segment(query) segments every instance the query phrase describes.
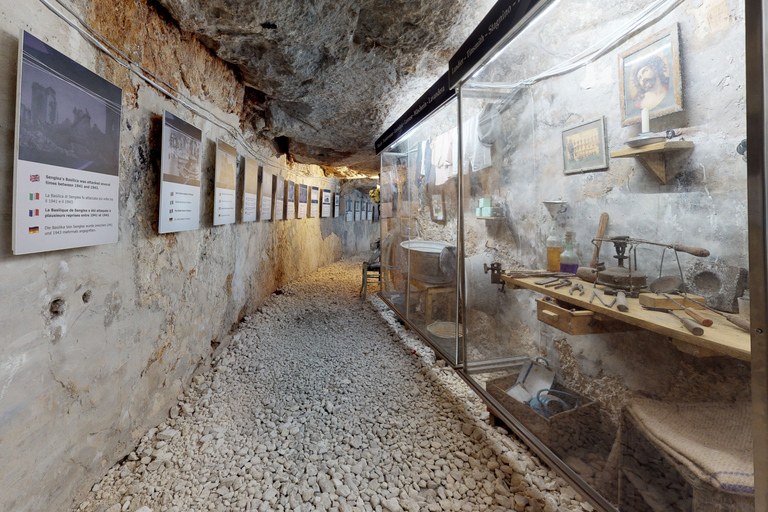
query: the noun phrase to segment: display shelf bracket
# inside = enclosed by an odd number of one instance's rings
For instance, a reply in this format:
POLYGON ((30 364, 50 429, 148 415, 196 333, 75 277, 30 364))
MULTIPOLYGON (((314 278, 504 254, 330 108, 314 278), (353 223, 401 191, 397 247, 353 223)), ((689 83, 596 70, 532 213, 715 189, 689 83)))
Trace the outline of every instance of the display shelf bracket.
POLYGON ((694 147, 694 143, 689 141, 670 141, 651 144, 637 148, 630 148, 613 152, 610 154, 611 158, 634 158, 649 172, 653 174, 665 185, 668 178, 666 171, 666 153, 672 151, 690 149, 694 147))

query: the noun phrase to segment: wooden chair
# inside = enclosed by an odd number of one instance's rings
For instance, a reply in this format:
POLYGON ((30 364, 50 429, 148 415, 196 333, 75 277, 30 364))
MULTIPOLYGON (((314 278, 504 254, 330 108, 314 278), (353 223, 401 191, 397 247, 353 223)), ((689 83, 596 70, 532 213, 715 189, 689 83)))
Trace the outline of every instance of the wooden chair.
POLYGON ((377 240, 376 245, 376 249, 373 255, 368 261, 364 261, 362 265, 362 282, 360 292, 363 296, 363 300, 366 299, 368 283, 375 283, 382 284, 382 277, 380 257, 381 256, 379 244, 381 243, 377 240))

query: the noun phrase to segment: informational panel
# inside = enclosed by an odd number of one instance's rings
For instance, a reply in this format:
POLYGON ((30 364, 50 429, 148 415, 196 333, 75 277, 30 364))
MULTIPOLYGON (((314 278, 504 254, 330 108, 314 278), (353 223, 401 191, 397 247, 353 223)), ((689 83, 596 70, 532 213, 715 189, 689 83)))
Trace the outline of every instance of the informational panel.
POLYGON ((295 201, 296 189, 296 185, 294 181, 287 180, 285 183, 285 202, 285 218, 288 220, 295 218, 296 210, 295 201))
POLYGON ((242 222, 253 222, 257 220, 258 202, 258 180, 259 166, 257 161, 251 158, 246 156, 245 163, 245 179, 244 177, 245 188, 243 198, 243 203, 242 222))
POLYGON ((17 75, 17 105, 13 201, 12 248, 14 254, 25 254, 118 242, 119 158, 122 90, 24 31, 19 48, 19 71, 17 75))
POLYGON ((236 167, 237 153, 235 148, 220 140, 217 143, 215 176, 214 205, 214 212, 213 221, 214 225, 220 225, 235 223, 236 167))
POLYGON ((354 202, 348 198, 346 198, 345 201, 345 215, 346 221, 353 221, 354 219, 354 202))
POLYGON ((355 221, 360 221, 361 219, 361 201, 359 200, 355 200, 354 204, 355 214, 354 212, 354 217, 355 221))
POLYGON ((372 221, 373 219, 373 203, 369 202, 366 203, 367 216, 367 220, 372 221))
POLYGON ((321 194, 321 211, 320 215, 322 219, 323 218, 331 217, 332 213, 332 192, 327 189, 322 189, 321 194))
POLYGON ((199 229, 201 168, 201 154, 202 134, 201 130, 186 122, 166 110, 163 117, 159 216, 158 229, 159 233, 168 233, 199 229))
POLYGON ((309 217, 313 218, 317 218, 319 215, 319 187, 310 187, 310 210, 309 217))
POLYGON ((271 173, 262 170, 261 193, 260 213, 259 217, 261 221, 271 220, 272 209, 273 189, 275 175, 271 173))
POLYGON ((276 176, 275 189, 274 214, 273 216, 274 220, 282 220, 284 217, 284 209, 285 187, 285 181, 283 177, 279 175, 276 176))
POLYGON ((376 222, 379 220, 379 214, 380 206, 376 204, 374 204, 373 209, 373 221, 376 222))
POLYGON ((333 215, 335 217, 339 217, 340 215, 340 196, 338 192, 334 192, 333 194, 334 198, 334 202, 333 215))
POLYGON ((307 216, 308 187, 308 186, 304 184, 298 184, 298 195, 297 218, 301 219, 307 216))

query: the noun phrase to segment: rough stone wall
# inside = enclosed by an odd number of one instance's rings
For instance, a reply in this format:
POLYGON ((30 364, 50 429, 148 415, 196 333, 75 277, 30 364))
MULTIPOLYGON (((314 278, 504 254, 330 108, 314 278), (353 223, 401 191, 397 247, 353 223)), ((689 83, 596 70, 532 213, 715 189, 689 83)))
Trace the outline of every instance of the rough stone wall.
MULTIPOLYGON (((0 218, 0 267, 3 278, 0 318, 0 510, 61 510, 134 446, 145 430, 161 421, 197 369, 208 365, 213 348, 226 341, 228 331, 275 289, 330 262, 366 251, 379 226, 369 222, 345 223, 343 217, 212 226, 215 139, 232 141, 225 131, 168 99, 97 51, 41 3, 0 0, 0 60, 7 84, 0 92, 0 218), (15 90, 19 34, 23 28, 124 89, 121 138, 119 240, 118 244, 14 257, 10 250, 12 209, 15 90), (165 108, 204 130, 201 228, 195 231, 157 235, 160 121, 165 108), (53 300, 64 301, 58 312, 51 309, 53 300)), ((80 15, 134 60, 235 127, 240 121, 244 87, 235 73, 198 42, 170 24, 143 0, 116 3, 95 0, 78 5, 80 15)), ((320 167, 298 165, 288 169, 284 161, 273 158, 267 149, 254 145, 263 162, 290 179, 334 189, 339 185, 322 177, 320 167)))

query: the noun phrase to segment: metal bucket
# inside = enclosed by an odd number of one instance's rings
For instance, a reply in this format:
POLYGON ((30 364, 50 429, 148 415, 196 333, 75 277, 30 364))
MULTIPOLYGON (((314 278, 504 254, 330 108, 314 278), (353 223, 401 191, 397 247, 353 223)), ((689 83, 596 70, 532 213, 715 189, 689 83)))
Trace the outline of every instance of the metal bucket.
POLYGON ((443 272, 440 265, 440 256, 443 250, 448 247, 454 247, 449 244, 440 242, 417 240, 407 240, 400 243, 401 247, 410 251, 410 277, 419 281, 430 284, 450 284, 455 283, 455 272, 447 273, 443 272))

